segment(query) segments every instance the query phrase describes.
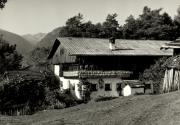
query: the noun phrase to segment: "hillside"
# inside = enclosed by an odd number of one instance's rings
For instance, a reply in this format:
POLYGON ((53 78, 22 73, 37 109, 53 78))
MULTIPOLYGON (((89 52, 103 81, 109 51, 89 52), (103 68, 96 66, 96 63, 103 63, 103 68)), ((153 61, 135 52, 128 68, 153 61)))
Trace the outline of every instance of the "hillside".
POLYGON ((35 114, 31 116, 15 116, 17 117, 0 116, 1 124, 16 125, 43 125, 75 124, 90 125, 95 124, 102 125, 106 124, 111 125, 180 125, 180 92, 171 92, 173 93, 158 95, 144 95, 125 97, 120 97, 116 99, 110 101, 98 102, 91 102, 87 104, 84 104, 69 108, 60 110, 52 110, 42 111, 35 114))
POLYGON ((43 39, 45 37, 46 33, 39 33, 35 34, 30 34, 22 35, 22 37, 31 43, 35 45, 36 44, 42 40, 40 39, 43 39))
POLYGON ((55 39, 59 36, 59 32, 61 29, 61 27, 59 27, 55 29, 46 35, 37 45, 37 46, 42 47, 51 47, 54 42, 55 39))
POLYGON ((3 34, 3 39, 10 43, 11 44, 16 44, 17 48, 17 51, 24 55, 25 54, 29 52, 33 47, 33 45, 19 35, 18 35, 14 33, 13 33, 0 29, 0 34, 3 34))

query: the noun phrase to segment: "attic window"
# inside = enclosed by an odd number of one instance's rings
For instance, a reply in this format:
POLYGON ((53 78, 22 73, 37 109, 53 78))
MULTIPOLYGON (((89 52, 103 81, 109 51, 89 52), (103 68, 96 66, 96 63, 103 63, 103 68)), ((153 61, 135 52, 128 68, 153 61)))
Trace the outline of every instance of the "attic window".
POLYGON ((64 48, 60 49, 60 55, 63 55, 64 53, 64 48))

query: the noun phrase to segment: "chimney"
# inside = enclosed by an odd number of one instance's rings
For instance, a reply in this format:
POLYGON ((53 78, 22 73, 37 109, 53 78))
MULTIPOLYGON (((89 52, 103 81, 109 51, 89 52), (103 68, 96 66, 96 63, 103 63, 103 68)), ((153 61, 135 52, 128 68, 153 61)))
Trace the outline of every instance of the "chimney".
POLYGON ((113 37, 112 36, 109 40, 109 48, 110 50, 114 50, 115 48, 115 38, 113 37))

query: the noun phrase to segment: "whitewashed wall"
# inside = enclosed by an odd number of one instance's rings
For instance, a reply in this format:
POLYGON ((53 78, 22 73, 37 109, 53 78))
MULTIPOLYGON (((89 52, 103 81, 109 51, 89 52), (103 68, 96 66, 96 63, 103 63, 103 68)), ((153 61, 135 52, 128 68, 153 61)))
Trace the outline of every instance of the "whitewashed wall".
POLYGON ((89 82, 95 84, 97 84, 98 91, 96 91, 92 92, 91 97, 94 98, 98 97, 99 96, 106 96, 110 97, 108 96, 118 97, 119 95, 119 93, 116 88, 116 83, 118 83, 122 82, 122 80, 118 78, 103 78, 104 84, 104 86, 101 90, 99 87, 99 79, 88 79, 89 82), (105 85, 106 83, 110 83, 111 85, 111 91, 105 91, 105 85))
POLYGON ((59 76, 60 74, 59 75, 60 71, 60 66, 58 65, 54 65, 54 71, 55 75, 59 76))
MULTIPOLYGON (((122 83, 123 81, 119 78, 104 78, 102 79, 104 82, 103 88, 99 88, 99 78, 95 78, 97 79, 87 79, 88 81, 89 82, 93 84, 97 84, 97 91, 92 92, 91 97, 91 98, 95 98, 99 96, 108 96, 117 97, 121 94, 117 91, 117 83, 122 83), (107 84, 111 84, 111 91, 105 91, 105 86, 106 82, 107 84)), ((80 92, 78 89, 79 88, 78 86, 80 83, 80 79, 68 79, 63 77, 59 77, 59 78, 62 82, 63 85, 61 89, 69 89, 70 87, 74 87, 75 92, 74 92, 76 97, 79 99, 82 99, 80 92)), ((144 90, 143 88, 131 88, 131 93, 132 95, 136 93, 136 92, 140 93, 142 92, 143 94, 144 90)), ((58 65, 54 65, 54 71, 55 75, 59 76, 60 72, 60 66, 58 65)))
MULTIPOLYGON (((115 78, 104 78, 103 81, 104 79, 104 84, 109 83, 111 84, 111 91, 105 91, 104 86, 101 90, 98 85, 99 85, 98 82, 99 84, 99 79, 87 79, 90 83, 97 84, 98 88, 98 91, 92 92, 92 98, 94 98, 98 96, 108 96, 108 97, 110 96, 117 97, 119 96, 119 92, 116 89, 116 83, 122 82, 121 81, 121 79, 115 78)), ((78 99, 82 99, 81 94, 80 96, 80 91, 78 91, 78 85, 80 84, 80 80, 78 79, 67 79, 63 77, 60 77, 61 82, 62 80, 63 86, 63 87, 61 88, 66 89, 70 88, 70 86, 74 86, 75 88, 75 94, 78 99)))
POLYGON ((63 84, 62 88, 65 89, 69 89, 70 87, 71 86, 75 88, 75 94, 78 99, 82 99, 82 98, 79 91, 78 90, 78 85, 80 84, 80 80, 78 79, 67 79, 63 77, 60 77, 60 81, 61 80, 63 84))

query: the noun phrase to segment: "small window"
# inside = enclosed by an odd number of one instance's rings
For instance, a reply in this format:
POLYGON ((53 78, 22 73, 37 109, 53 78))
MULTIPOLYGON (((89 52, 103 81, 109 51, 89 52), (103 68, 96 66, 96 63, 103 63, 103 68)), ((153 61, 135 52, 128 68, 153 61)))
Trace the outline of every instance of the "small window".
POLYGON ((91 84, 91 91, 97 91, 97 84, 91 84))
POLYGON ((145 84, 145 89, 151 89, 151 84, 145 84))
POLYGON ((105 84, 105 91, 111 91, 111 84, 107 83, 109 84, 105 84))
POLYGON ((116 90, 118 91, 122 91, 121 84, 122 83, 117 83, 116 86, 116 90))

